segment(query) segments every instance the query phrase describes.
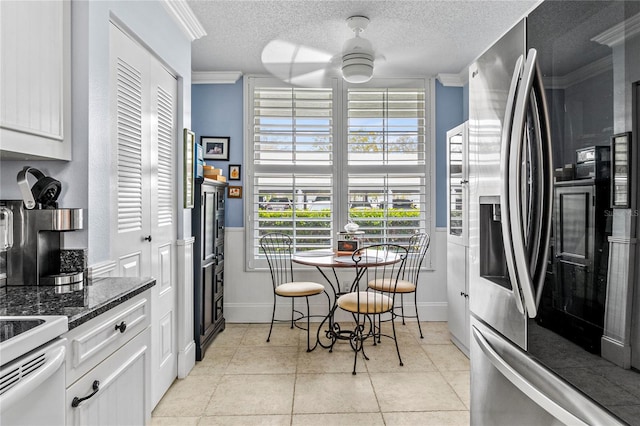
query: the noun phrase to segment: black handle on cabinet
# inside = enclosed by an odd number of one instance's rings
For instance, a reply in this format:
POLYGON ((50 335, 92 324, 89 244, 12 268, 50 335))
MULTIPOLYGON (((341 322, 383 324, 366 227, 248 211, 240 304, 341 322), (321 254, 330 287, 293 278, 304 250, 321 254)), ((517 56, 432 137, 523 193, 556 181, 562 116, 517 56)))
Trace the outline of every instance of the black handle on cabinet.
POLYGON ((100 382, 96 379, 93 383, 92 388, 93 388, 93 392, 87 396, 82 398, 75 397, 73 398, 71 406, 74 408, 78 407, 81 402, 86 400, 94 396, 99 390, 99 386, 100 382))
POLYGON ((151 242, 152 240, 152 236, 150 235, 146 237, 144 237, 145 242, 146 241, 147 241, 151 242))
POLYGON ((123 321, 119 324, 116 324, 115 326, 115 330, 119 330, 122 333, 124 333, 126 329, 127 326, 125 321, 123 321))

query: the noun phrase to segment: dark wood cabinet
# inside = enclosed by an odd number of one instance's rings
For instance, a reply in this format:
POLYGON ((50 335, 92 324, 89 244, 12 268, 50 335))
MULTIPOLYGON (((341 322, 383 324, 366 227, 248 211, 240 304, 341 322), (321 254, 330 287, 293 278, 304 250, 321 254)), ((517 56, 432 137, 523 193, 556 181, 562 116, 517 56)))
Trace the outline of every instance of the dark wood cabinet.
POLYGON ((192 218, 192 232, 196 240, 194 246, 194 336, 196 347, 196 358, 199 362, 204 356, 206 349, 220 331, 225 329, 224 310, 224 230, 225 192, 227 184, 206 179, 197 179, 195 188, 196 194, 192 218))

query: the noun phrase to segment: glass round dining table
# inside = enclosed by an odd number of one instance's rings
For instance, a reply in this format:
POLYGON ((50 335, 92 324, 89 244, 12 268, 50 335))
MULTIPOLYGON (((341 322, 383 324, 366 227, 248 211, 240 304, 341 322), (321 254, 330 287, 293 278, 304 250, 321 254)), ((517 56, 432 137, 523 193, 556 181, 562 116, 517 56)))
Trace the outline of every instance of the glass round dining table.
POLYGON ((333 294, 330 310, 320 323, 316 334, 317 340, 312 350, 318 345, 331 350, 334 344, 337 339, 348 340, 353 331, 349 330, 342 330, 339 323, 335 321, 334 314, 337 307, 337 301, 340 296, 347 293, 357 286, 360 278, 365 274, 367 267, 372 266, 380 266, 386 264, 392 264, 400 261, 400 258, 390 258, 382 262, 377 257, 368 262, 367 256, 359 257, 359 262, 356 263, 351 254, 337 255, 334 251, 326 249, 314 250, 296 252, 292 257, 292 261, 297 264, 314 267, 318 270, 329 285, 333 294), (348 290, 340 290, 340 280, 337 273, 337 269, 345 269, 352 268, 357 271, 348 290), (329 340, 329 344, 321 340, 322 331, 327 321, 329 326, 324 332, 324 337, 329 340))

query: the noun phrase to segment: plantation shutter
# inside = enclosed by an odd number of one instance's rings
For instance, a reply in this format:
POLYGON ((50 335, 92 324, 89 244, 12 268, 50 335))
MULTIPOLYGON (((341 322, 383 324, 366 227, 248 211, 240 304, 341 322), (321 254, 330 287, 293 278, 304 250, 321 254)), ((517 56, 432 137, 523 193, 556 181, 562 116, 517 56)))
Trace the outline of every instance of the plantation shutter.
POLYGON ((258 240, 263 235, 273 231, 283 232, 292 236, 296 251, 332 247, 334 186, 333 169, 333 140, 334 94, 331 88, 300 88, 269 86, 263 87, 257 86, 252 89, 252 101, 253 170, 250 196, 253 221, 253 251, 259 257, 258 240))

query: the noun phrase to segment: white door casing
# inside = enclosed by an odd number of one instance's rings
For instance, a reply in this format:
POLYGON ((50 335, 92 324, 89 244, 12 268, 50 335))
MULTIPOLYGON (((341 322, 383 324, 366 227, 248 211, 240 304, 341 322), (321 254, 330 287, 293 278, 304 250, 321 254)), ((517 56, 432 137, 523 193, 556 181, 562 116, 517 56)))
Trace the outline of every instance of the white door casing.
POLYGON ((111 179, 112 253, 117 265, 117 276, 153 276, 157 284, 152 288, 151 401, 153 408, 177 376, 176 305, 176 208, 177 80, 150 53, 112 24, 110 34, 112 129, 112 168, 111 179))

